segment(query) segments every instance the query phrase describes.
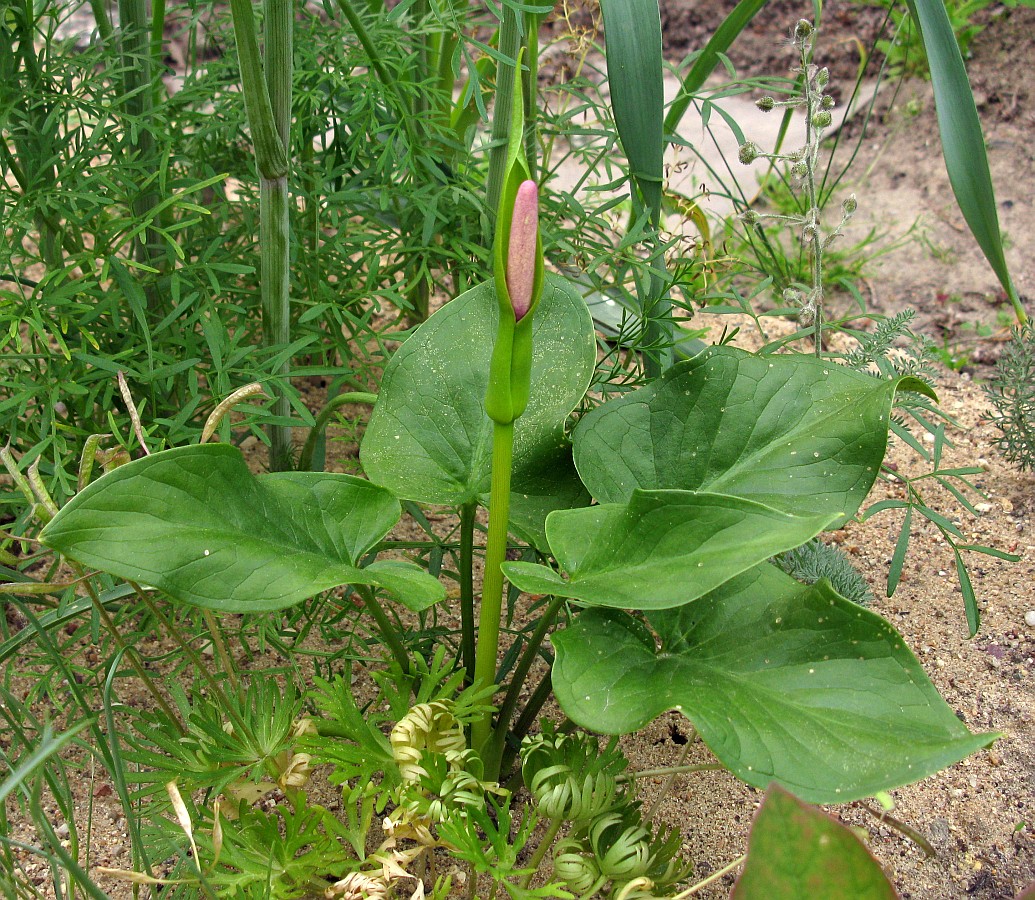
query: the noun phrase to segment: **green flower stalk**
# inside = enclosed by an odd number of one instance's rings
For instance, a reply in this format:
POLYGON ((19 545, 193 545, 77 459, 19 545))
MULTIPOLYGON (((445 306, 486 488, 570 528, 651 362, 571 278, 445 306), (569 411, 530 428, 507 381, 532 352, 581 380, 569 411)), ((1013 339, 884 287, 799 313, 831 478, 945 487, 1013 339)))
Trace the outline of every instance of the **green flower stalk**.
MULTIPOLYGON (((528 404, 531 382, 533 317, 542 292, 543 270, 541 239, 538 232, 538 190, 523 155, 523 102, 520 90, 513 91, 512 114, 503 192, 497 214, 494 253, 494 275, 499 314, 497 335, 491 360, 485 403, 486 413, 494 423, 491 484, 485 570, 475 658, 474 684, 486 689, 495 683, 503 592, 502 564, 505 559, 508 532, 514 421, 523 414, 528 404)), ((491 714, 487 714, 472 724, 472 748, 481 753, 487 747, 492 727, 491 714)), ((486 760, 486 777, 496 779, 499 759, 486 760)))

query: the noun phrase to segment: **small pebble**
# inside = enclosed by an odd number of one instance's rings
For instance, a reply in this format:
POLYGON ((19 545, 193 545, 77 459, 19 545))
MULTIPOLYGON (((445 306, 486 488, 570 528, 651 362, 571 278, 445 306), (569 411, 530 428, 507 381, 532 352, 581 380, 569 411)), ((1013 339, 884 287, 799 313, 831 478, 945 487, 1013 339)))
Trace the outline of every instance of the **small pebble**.
POLYGON ((1030 610, 1025 613, 1024 618, 1026 625, 1030 627, 1035 628, 1035 610, 1030 610))
POLYGON ((948 821, 944 818, 937 818, 931 823, 930 830, 931 836, 935 842, 942 844, 947 843, 950 838, 950 827, 948 821))

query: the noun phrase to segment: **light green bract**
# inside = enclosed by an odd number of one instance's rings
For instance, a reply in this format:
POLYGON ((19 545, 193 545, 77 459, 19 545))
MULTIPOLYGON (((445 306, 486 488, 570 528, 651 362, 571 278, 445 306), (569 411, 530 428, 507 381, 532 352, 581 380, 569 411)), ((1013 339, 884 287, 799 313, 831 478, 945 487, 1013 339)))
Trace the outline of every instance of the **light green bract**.
POLYGON ((401 517, 400 503, 388 490, 361 479, 341 474, 292 472, 253 476, 239 451, 226 444, 180 447, 158 453, 117 468, 77 494, 42 532, 41 542, 81 563, 131 581, 156 587, 180 601, 223 612, 246 613, 284 609, 323 591, 346 584, 374 585, 386 588, 414 611, 441 601, 445 592, 437 580, 414 564, 386 559, 361 568, 359 562, 387 533, 401 517))
MULTIPOLYGON (((462 294, 433 315, 399 348, 386 367, 379 396, 361 445, 361 462, 370 479, 391 489, 397 496, 423 503, 455 506, 484 501, 490 489, 493 422, 483 408, 499 312, 494 285, 488 281, 462 294)), ((590 502, 573 467, 570 446, 562 430, 566 418, 581 401, 589 385, 595 362, 595 341, 590 316, 583 300, 564 280, 547 275, 533 322, 531 392, 525 412, 514 424, 514 464, 511 523, 540 537, 547 512, 590 502)))
POLYGON ((660 648, 646 625, 623 612, 592 609, 580 614, 573 625, 555 635, 554 692, 564 712, 581 727, 613 735, 634 732, 668 709, 678 710, 690 720, 718 759, 740 779, 759 788, 776 781, 810 803, 846 802, 924 778, 989 744, 997 735, 971 735, 938 693, 896 631, 885 620, 837 595, 825 582, 806 588, 770 565, 762 565, 736 578, 705 597, 676 609, 647 612, 647 620, 660 640, 660 648))

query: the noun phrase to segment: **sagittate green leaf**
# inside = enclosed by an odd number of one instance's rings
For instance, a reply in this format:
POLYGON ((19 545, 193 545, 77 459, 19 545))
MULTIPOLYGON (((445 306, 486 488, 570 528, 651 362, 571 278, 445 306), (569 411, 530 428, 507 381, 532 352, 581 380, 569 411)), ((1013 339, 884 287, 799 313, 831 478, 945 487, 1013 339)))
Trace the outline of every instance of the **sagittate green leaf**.
POLYGON ((849 829, 821 811, 802 802, 776 785, 769 789, 752 827, 746 863, 731 895, 731 900, 871 900, 895 900, 897 895, 880 866, 860 841, 849 829))
POLYGON ((253 476, 240 452, 229 445, 213 444, 176 448, 131 462, 95 481, 63 507, 41 535, 43 543, 79 562, 127 580, 153 586, 184 602, 225 612, 259 612, 285 608, 327 589, 347 584, 381 585, 413 609, 422 609, 443 598, 444 588, 423 570, 405 562, 385 560, 360 569, 357 562, 390 530, 402 514, 398 500, 387 490, 362 479, 340 474, 292 472, 253 476))
MULTIPOLYGON (((492 282, 486 282, 457 297, 428 319, 395 353, 385 370, 381 389, 361 446, 361 460, 368 476, 403 498, 429 504, 460 505, 485 499, 490 489, 492 424, 483 408, 499 310, 492 282)), ((578 293, 559 277, 546 276, 541 302, 535 311, 530 401, 524 414, 515 422, 512 520, 540 534, 547 511, 587 504, 589 499, 576 474, 562 426, 588 389, 595 362, 595 340, 589 312, 578 293)))
POLYGON ((647 612, 647 621, 660 639, 660 648, 642 623, 625 613, 590 608, 552 639, 557 655, 552 677, 555 694, 564 712, 577 724, 594 731, 617 735, 637 730, 663 712, 675 708, 688 718, 717 758, 740 779, 759 788, 776 781, 811 803, 851 801, 924 778, 992 742, 996 734, 972 735, 942 699, 894 628, 879 616, 840 597, 824 581, 807 588, 766 563, 734 579, 700 600, 677 609, 647 612))
POLYGON ((837 511, 844 520, 854 515, 873 484, 886 449, 890 410, 896 390, 910 390, 933 396, 930 387, 914 378, 883 380, 807 356, 758 356, 730 347, 714 347, 672 368, 653 384, 597 408, 581 420, 573 435, 575 464, 589 492, 600 502, 626 502, 636 488, 690 490, 733 495, 795 514, 824 514, 837 511))
POLYGON ((640 610, 669 608, 690 602, 777 553, 797 547, 828 527, 838 514, 796 516, 736 497, 685 491, 636 491, 628 503, 602 505, 576 510, 554 512, 548 517, 546 529, 550 547, 568 578, 563 578, 549 567, 523 562, 504 563, 503 570, 512 584, 529 593, 545 593, 577 599, 586 604, 640 610))

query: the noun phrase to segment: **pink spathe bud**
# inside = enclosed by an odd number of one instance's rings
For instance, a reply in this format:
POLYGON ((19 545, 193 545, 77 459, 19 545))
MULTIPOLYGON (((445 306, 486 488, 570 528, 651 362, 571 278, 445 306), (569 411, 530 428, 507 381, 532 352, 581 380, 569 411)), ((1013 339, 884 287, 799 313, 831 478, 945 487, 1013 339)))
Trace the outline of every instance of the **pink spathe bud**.
POLYGON ((516 193, 510 230, 506 269, 506 283, 516 321, 520 321, 528 312, 532 303, 537 257, 538 205, 538 189, 535 181, 527 180, 520 184, 516 193))

